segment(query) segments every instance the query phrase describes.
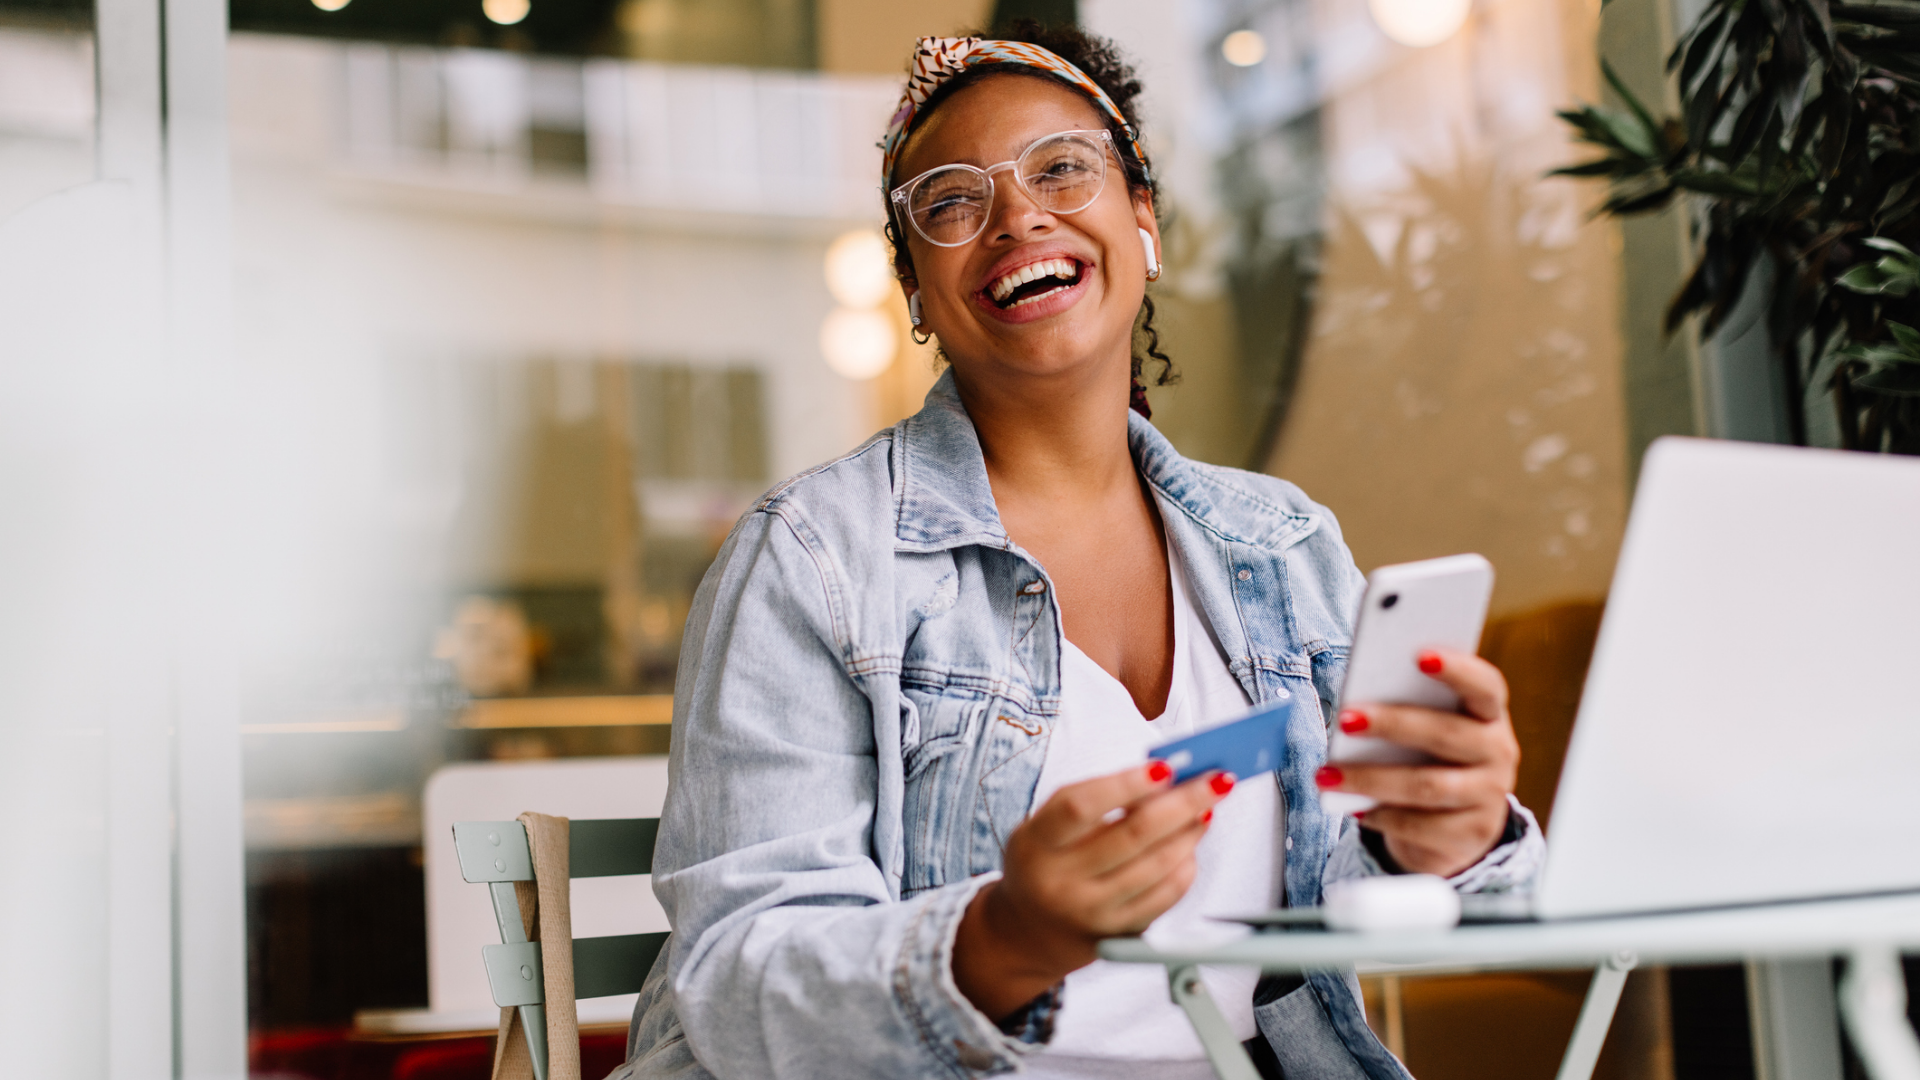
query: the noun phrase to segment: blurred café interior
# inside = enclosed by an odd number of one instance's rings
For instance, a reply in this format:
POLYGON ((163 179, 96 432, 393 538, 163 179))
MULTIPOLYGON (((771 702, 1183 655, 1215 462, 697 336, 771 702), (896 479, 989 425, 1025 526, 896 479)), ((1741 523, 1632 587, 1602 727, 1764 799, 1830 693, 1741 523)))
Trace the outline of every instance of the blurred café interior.
MULTIPOLYGON (((610 814, 657 812, 679 642, 694 589, 732 523, 772 482, 835 456, 918 408, 939 361, 912 338, 882 236, 876 150, 913 39, 1026 18, 1072 22, 1121 44, 1146 82, 1146 139, 1161 169, 1168 272, 1153 291, 1178 383, 1153 389, 1154 422, 1189 457, 1286 476, 1336 512, 1361 568, 1461 551, 1482 551, 1500 570, 1484 651, 1509 673, 1524 756, 1519 795, 1546 820, 1643 449, 1663 433, 1787 442, 1797 408, 1747 324, 1668 334, 1661 318, 1692 262, 1686 205, 1626 219, 1596 213, 1604 185, 1547 173, 1587 156, 1555 110, 1617 100, 1600 61, 1646 101, 1670 99, 1664 60, 1700 0, 118 0, 0 0, 0 483, 24 528, 0 530, 0 577, 18 611, 0 667, 0 786, 29 878, 0 909, 34 936, 0 1022, 24 1077, 150 1075, 129 1063, 172 1060, 175 1075, 290 1080, 483 1078, 493 1023, 471 928, 489 931, 484 899, 449 877, 448 815, 512 817, 487 792, 553 789, 610 814)), ((1578 971, 1367 977, 1369 1019, 1422 1080, 1551 1075, 1590 976, 1578 971)), ((1744 970, 1734 966, 1636 970, 1596 1075, 1681 1080, 1756 1077, 1744 970)), ((602 1076, 623 1058, 626 1001, 582 1017, 587 1076, 602 1076)), ((651 906, 645 885, 577 902, 577 922, 651 906)), ((1813 408, 1809 442, 1838 439, 1813 408)))

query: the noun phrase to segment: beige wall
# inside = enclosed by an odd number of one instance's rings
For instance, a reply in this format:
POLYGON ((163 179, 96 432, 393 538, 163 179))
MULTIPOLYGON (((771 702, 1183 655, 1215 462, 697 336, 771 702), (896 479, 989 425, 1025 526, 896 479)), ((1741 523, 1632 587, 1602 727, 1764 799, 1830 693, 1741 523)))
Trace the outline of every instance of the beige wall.
POLYGON ((955 34, 985 25, 992 11, 992 0, 817 0, 819 62, 822 70, 845 73, 902 74, 914 42, 919 36, 955 34))
MULTIPOLYGON (((1424 51, 1391 46, 1373 56, 1330 62, 1325 120, 1330 220, 1323 275, 1295 403, 1269 467, 1336 511, 1361 568, 1469 550, 1485 553, 1499 570, 1495 615, 1604 596, 1624 525, 1626 484, 1615 228, 1585 216, 1592 190, 1541 176, 1546 169, 1580 157, 1551 111, 1563 103, 1596 95, 1595 6, 1583 0, 1498 0, 1480 6, 1455 38, 1424 51)), ((1322 0, 1320 16, 1330 38, 1367 15, 1365 0, 1322 0)))

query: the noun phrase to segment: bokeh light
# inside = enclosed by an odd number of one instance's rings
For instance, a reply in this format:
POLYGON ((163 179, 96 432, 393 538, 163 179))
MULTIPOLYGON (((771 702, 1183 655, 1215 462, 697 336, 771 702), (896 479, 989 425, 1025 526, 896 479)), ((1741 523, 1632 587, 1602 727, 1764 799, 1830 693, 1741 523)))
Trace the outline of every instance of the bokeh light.
POLYGON ((1242 67, 1256 66, 1266 58, 1267 46, 1263 36, 1259 32, 1249 29, 1241 29, 1228 34, 1221 43, 1221 55, 1232 65, 1242 67))
POLYGON ((1445 41, 1460 29, 1469 14, 1472 0, 1369 0, 1370 10, 1377 24, 1388 37, 1401 44, 1413 47, 1429 47, 1445 41))
POLYGON ((525 19, 530 11, 530 0, 483 0, 482 6, 483 12, 490 21, 500 25, 514 25, 525 19))
POLYGON ((838 303, 848 308, 865 309, 878 306, 896 286, 886 244, 878 232, 863 228, 842 234, 829 247, 825 258, 824 271, 829 289, 838 303))
POLYGON ((820 333, 820 348, 829 368, 852 381, 873 378, 891 365, 898 347, 897 331, 891 318, 884 310, 843 308, 831 311, 823 322, 820 333))

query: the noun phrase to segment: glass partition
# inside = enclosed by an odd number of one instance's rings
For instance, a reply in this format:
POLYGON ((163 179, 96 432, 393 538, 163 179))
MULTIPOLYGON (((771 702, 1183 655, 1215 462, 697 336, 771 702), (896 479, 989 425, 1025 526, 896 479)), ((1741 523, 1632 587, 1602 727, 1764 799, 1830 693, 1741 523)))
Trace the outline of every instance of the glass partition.
POLYGON ((917 405, 933 374, 929 356, 912 346, 876 233, 876 140, 897 89, 888 78, 242 32, 230 43, 237 352, 265 416, 254 443, 253 538, 281 567, 243 669, 243 724, 251 1003, 257 1066, 300 1070, 293 1031, 443 1022, 392 1017, 472 995, 428 988, 424 891, 433 857, 423 801, 435 774, 454 765, 663 755, 682 632, 694 589, 734 521, 775 480, 837 455, 917 405), (387 943, 371 954, 332 947, 343 932, 387 943))
POLYGON ((0 816, 10 823, 0 918, 16 929, 8 965, 17 974, 0 1014, 10 1073, 105 1080, 112 1055, 103 1031, 112 980, 113 761, 115 712, 139 707, 140 677, 114 639, 141 626, 144 597, 126 592, 129 581, 112 532, 126 522, 127 491, 108 480, 126 468, 126 439, 101 414, 123 415, 126 365, 115 360, 128 338, 111 327, 126 268, 116 262, 125 204, 93 183, 96 177, 95 43, 89 7, 0 2, 0 494, 7 524, 0 526, 0 590, 8 605, 0 630, 0 816))

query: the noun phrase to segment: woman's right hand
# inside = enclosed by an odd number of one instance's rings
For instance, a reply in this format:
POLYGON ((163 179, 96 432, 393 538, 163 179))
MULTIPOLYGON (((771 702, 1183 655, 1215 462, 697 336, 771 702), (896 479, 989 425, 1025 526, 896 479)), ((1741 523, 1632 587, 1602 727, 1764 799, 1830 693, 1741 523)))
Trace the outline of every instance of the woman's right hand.
POLYGON ((955 938, 952 967, 957 986, 984 1013, 998 1021, 1059 983, 1067 974, 1095 961, 1100 939, 1140 932, 1183 897, 1198 872, 1194 853, 1217 804, 1232 789, 1234 777, 1216 772, 1173 786, 1164 763, 1154 762, 1063 787, 1011 834, 1004 850, 1002 878, 978 892, 963 917, 955 938))

